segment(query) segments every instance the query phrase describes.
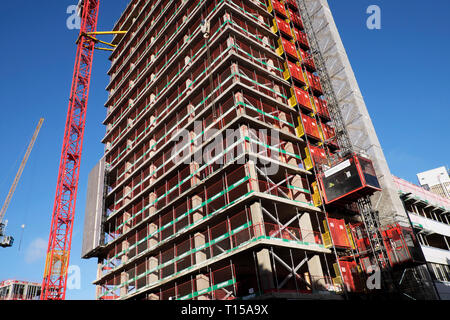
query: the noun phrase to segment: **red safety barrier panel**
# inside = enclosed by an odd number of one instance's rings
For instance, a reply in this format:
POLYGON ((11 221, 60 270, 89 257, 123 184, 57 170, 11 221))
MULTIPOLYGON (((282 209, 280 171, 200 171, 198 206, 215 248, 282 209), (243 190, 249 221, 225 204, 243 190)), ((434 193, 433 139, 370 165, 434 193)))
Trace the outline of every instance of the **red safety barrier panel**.
POLYGON ((321 139, 318 127, 317 122, 315 119, 308 116, 301 114, 303 124, 306 134, 315 138, 319 140, 321 140, 321 139))
POLYGON ((343 278, 343 282, 349 292, 358 292, 362 291, 362 285, 358 270, 357 265, 355 261, 339 261, 341 273, 343 278))
POLYGON ((316 110, 319 115, 327 119, 330 119, 330 117, 327 105, 327 101, 319 98, 318 97, 314 97, 315 107, 316 105, 317 110, 316 110))
POLYGON ((298 56, 297 51, 295 45, 288 40, 281 38, 281 40, 283 47, 284 51, 290 56, 298 60, 298 56))
POLYGON ((306 84, 302 70, 298 65, 289 61, 288 60, 288 65, 289 71, 292 77, 296 80, 302 83, 302 84, 306 84))
POLYGON ((301 45, 307 48, 309 48, 309 44, 306 33, 305 33, 301 31, 296 28, 294 28, 294 33, 296 41, 301 45))
POLYGON ((301 106, 311 111, 313 111, 313 108, 312 108, 310 99, 309 94, 305 91, 297 87, 294 87, 294 91, 296 96, 297 103, 301 106))
POLYGON ((333 244, 338 247, 349 248, 351 247, 351 244, 348 238, 345 222, 343 219, 338 219, 328 218, 328 223, 330 231, 331 236, 333 240, 333 244))
MULTIPOLYGON (((403 232, 401 227, 397 225, 394 225, 382 231, 383 240, 388 256, 391 266, 405 262, 412 261, 412 257, 407 244, 406 243, 403 232)), ((411 244, 412 246, 415 244, 411 244)))
POLYGON ((295 12, 291 9, 288 9, 289 16, 291 20, 294 24, 302 29, 304 28, 304 26, 301 18, 299 14, 295 12))
POLYGON ((322 94, 323 92, 319 77, 307 71, 307 76, 311 87, 314 91, 319 93, 322 94))
POLYGON ((291 29, 288 23, 284 20, 277 16, 276 18, 276 22, 279 30, 286 35, 290 37, 292 37, 292 34, 291 29))
POLYGON ((302 61, 305 65, 311 69, 316 70, 315 64, 313 59, 312 55, 305 51, 301 49, 300 48, 300 52, 302 60, 302 61))
POLYGON ((284 5, 279 2, 280 1, 275 0, 271 0, 272 6, 276 12, 286 17, 287 17, 287 14, 284 5))
POLYGON ((326 124, 322 123, 322 127, 324 135, 325 140, 331 139, 331 138, 335 137, 335 132, 334 128, 326 124))
POLYGON ((325 163, 327 159, 327 156, 325 151, 323 148, 310 145, 309 144, 309 148, 311 155, 312 159, 315 165, 316 164, 325 163))

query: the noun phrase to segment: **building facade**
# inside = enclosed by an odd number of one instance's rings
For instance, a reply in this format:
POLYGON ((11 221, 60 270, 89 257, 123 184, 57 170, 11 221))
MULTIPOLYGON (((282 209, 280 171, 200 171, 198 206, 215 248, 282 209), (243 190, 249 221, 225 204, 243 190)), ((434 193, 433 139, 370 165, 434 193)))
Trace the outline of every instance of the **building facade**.
POLYGON ((398 189, 399 193, 411 222, 427 263, 426 268, 422 274, 430 274, 440 299, 446 300, 450 300, 450 200, 440 196, 402 179, 394 177, 394 181, 398 189))
POLYGON ((413 244, 408 218, 399 199, 373 127, 335 26, 327 2, 322 0, 280 1, 205 0, 201 1, 167 0, 163 1, 135 0, 130 3, 113 30, 127 30, 126 35, 117 35, 113 40, 117 47, 112 54, 108 92, 104 157, 90 173, 82 254, 84 258, 98 258, 97 299, 223 299, 243 299, 273 297, 299 299, 340 299, 352 293, 361 294, 367 292, 366 279, 379 259, 383 267, 414 261, 413 244), (356 195, 349 182, 353 200, 344 204, 325 204, 319 181, 320 168, 331 165, 339 159, 342 131, 348 131, 354 149, 365 151, 372 161, 357 156, 347 157, 343 163, 349 167, 343 178, 363 183, 356 195), (381 217, 380 242, 390 246, 382 253, 373 253, 355 198, 370 194, 381 217), (391 236, 396 236, 394 243, 402 243, 402 257, 393 254, 391 236), (341 64, 338 73, 332 69, 341 64), (370 180, 375 188, 367 187, 370 180))
POLYGON ((41 292, 41 284, 24 281, 10 280, 7 280, 0 282, 0 300, 39 300, 41 292))
POLYGON ((450 199, 450 177, 447 168, 442 166, 438 168, 419 173, 417 175, 420 184, 423 188, 432 192, 440 196, 445 198, 450 199))

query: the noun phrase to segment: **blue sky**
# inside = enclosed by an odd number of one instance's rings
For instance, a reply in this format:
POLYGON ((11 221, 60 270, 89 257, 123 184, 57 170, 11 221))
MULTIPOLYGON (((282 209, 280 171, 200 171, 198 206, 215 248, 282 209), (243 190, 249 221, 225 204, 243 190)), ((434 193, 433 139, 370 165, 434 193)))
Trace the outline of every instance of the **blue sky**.
MULTIPOLYGON (((63 132, 73 68, 77 31, 66 28, 67 7, 78 2, 74 0, 43 1, 17 0, 3 3, 0 9, 0 36, 2 40, 0 55, 0 89, 2 117, 0 117, 0 150, 4 150, 0 159, 0 201, 3 202, 27 145, 40 117, 45 117, 45 122, 7 213, 9 221, 8 232, 17 239, 14 247, 0 250, 0 280, 12 278, 41 282, 50 225, 63 132), (21 224, 27 225, 19 249, 21 224)), ((448 135, 450 72, 448 53, 450 49, 450 23, 447 16, 450 11, 450 2, 446 0, 432 0, 433 5, 423 5, 420 1, 398 0, 328 0, 335 19, 392 173, 416 183, 416 173, 449 163, 448 135), (366 28, 366 8, 373 3, 381 7, 382 30, 370 30, 366 28)), ((86 193, 87 175, 103 153, 103 146, 100 142, 105 130, 101 123, 105 117, 104 103, 107 97, 105 89, 108 82, 106 72, 109 66, 108 53, 96 52, 92 77, 72 247, 71 264, 81 268, 81 289, 68 291, 67 299, 94 299, 96 290, 91 284, 96 275, 96 261, 80 259, 86 193)), ((102 0, 98 30, 109 30, 126 5, 126 0, 102 0)))

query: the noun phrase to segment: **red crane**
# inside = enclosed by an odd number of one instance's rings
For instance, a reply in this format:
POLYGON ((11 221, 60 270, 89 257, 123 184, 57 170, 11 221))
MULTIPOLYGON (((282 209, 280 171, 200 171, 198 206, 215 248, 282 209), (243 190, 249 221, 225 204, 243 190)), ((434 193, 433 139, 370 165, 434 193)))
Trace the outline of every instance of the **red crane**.
POLYGON ((57 183, 45 268, 42 286, 41 300, 65 300, 67 275, 70 253, 78 184, 86 113, 94 50, 96 41, 87 34, 97 32, 99 0, 85 0, 80 2, 81 16, 81 26, 80 35, 77 42, 77 51, 68 109, 57 183))

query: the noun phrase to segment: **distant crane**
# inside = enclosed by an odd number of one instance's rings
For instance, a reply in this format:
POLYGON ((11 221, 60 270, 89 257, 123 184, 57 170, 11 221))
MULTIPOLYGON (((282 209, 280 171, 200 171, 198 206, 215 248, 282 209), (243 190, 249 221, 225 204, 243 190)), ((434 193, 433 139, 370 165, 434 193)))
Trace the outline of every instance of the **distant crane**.
POLYGON ((2 208, 0 212, 0 247, 10 247, 13 245, 14 239, 12 236, 5 236, 5 230, 7 225, 7 221, 3 219, 5 215, 19 181, 34 145, 42 125, 45 118, 41 118, 35 130, 32 138, 29 144, 26 152, 23 158, 18 171, 4 203, 2 208))

